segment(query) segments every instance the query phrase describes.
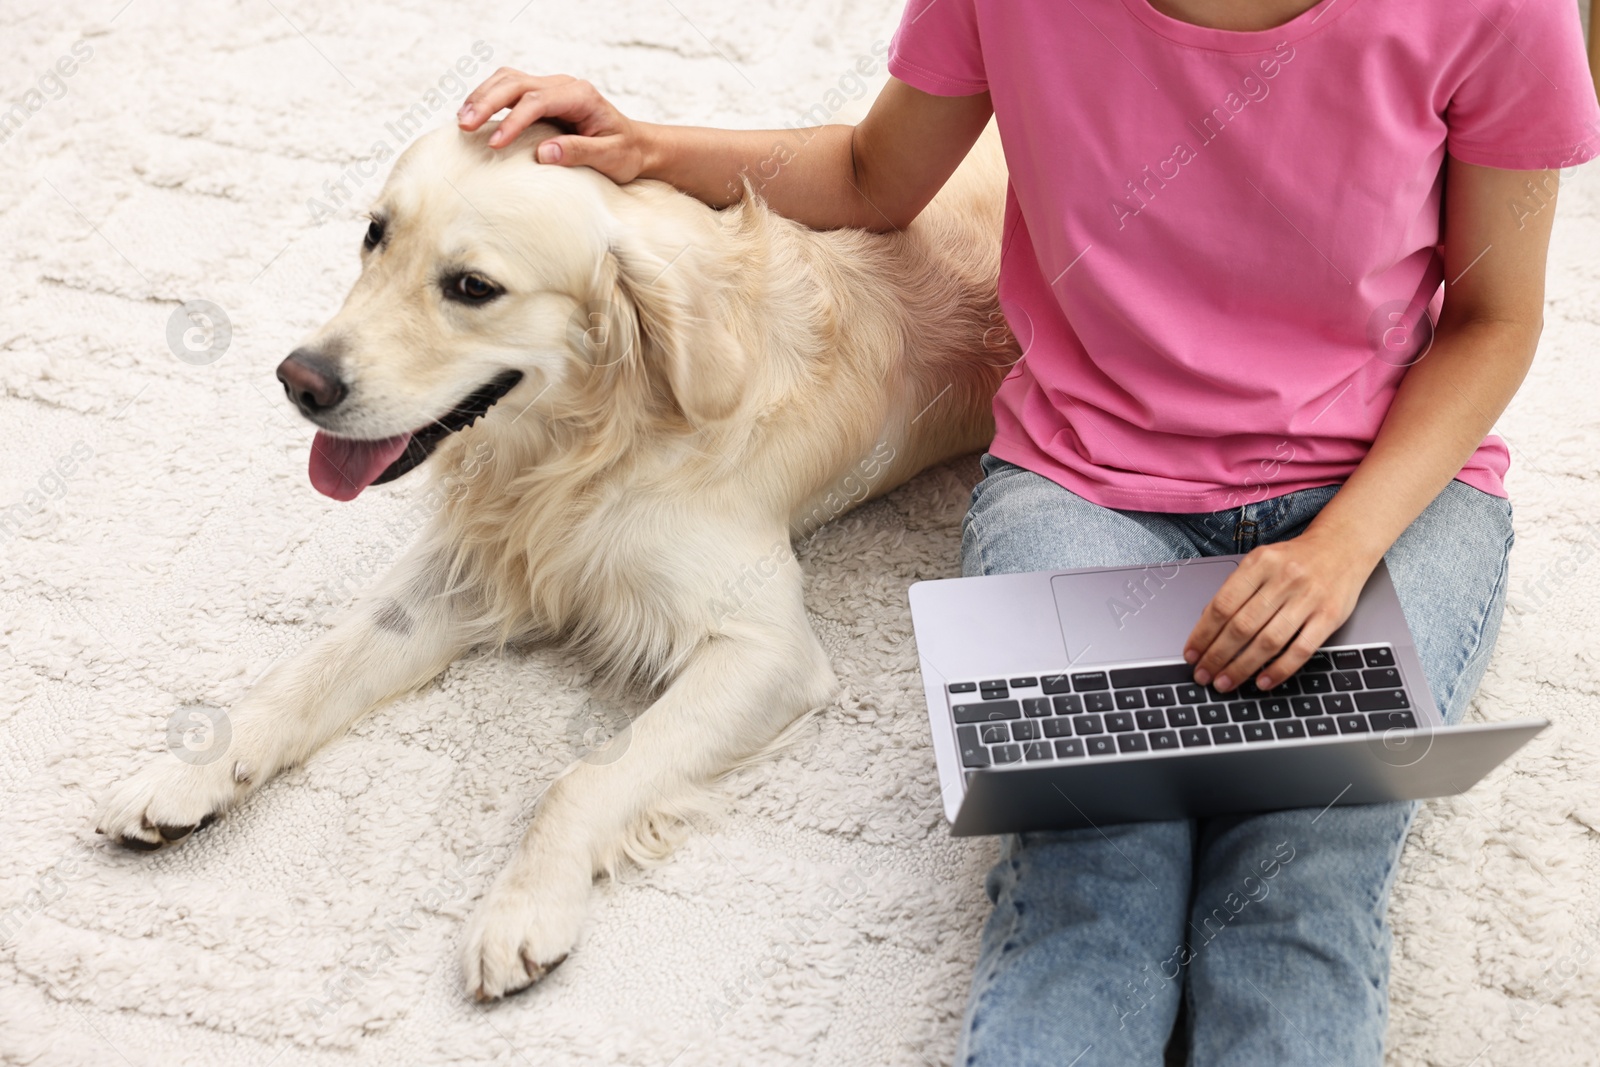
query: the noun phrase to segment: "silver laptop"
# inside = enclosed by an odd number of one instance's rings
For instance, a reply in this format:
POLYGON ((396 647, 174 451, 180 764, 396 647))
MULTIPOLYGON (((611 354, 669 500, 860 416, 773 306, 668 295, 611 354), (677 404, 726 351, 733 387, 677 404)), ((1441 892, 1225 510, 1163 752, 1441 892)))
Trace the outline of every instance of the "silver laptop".
POLYGON ((918 582, 908 593, 946 815, 956 836, 1086 827, 1105 824, 1435 797, 1464 792, 1544 728, 1548 720, 1446 726, 1434 703, 1387 568, 1381 561, 1364 588, 1352 615, 1293 677, 1265 692, 1248 683, 1226 693, 1195 685, 1181 650, 1201 611, 1244 556, 1229 554, 1129 567, 1077 569, 918 582))

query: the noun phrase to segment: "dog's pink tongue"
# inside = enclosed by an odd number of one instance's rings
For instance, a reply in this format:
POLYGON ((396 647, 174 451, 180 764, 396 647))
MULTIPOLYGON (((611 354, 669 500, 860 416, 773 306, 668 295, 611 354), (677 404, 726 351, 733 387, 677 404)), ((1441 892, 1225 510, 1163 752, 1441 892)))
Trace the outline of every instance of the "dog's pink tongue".
POLYGON ((309 476, 314 488, 325 495, 340 501, 352 500, 386 470, 405 450, 412 436, 408 433, 387 439, 374 441, 346 439, 319 432, 315 436, 310 455, 309 476))

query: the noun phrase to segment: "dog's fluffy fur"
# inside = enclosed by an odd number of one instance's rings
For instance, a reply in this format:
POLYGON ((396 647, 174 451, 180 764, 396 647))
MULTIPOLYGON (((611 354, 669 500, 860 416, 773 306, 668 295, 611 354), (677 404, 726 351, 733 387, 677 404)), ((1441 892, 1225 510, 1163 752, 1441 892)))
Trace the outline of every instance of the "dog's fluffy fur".
POLYGON ((616 185, 595 172, 533 163, 533 144, 555 131, 541 125, 498 152, 486 148, 486 135, 444 130, 421 139, 399 159, 373 211, 385 226, 342 310, 301 349, 323 356, 348 388, 344 401, 311 417, 334 436, 375 441, 427 425, 498 375, 520 370, 522 379, 474 425, 443 440, 430 462, 445 492, 427 534, 349 617, 264 678, 231 714, 232 744, 225 758, 202 764, 165 756, 111 790, 98 813, 99 830, 136 848, 178 841, 335 736, 375 705, 427 682, 471 645, 529 639, 572 641, 608 676, 644 685, 655 698, 608 755, 576 762, 551 783, 514 858, 489 891, 465 933, 462 958, 468 989, 489 999, 529 986, 563 959, 578 935, 592 878, 624 857, 660 853, 669 827, 721 773, 769 747, 797 717, 828 702, 837 682, 806 618, 791 540, 942 459, 980 449, 991 439, 990 397, 1016 352, 995 305, 1004 169, 991 131, 917 222, 901 233, 815 232, 776 216, 754 197, 719 213, 657 181, 616 185), (477 307, 440 295, 465 270, 504 291, 477 307))

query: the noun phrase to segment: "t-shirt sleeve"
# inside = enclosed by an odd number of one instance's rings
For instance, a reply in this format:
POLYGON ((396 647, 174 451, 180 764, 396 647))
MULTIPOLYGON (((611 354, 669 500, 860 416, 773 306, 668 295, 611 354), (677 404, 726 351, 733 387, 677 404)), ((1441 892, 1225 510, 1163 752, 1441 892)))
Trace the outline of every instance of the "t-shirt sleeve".
POLYGON ((943 96, 968 96, 986 91, 988 86, 979 39, 975 0, 908 0, 901 21, 891 41, 887 64, 890 74, 923 92, 943 96))
POLYGON ((1586 59, 1577 4, 1570 0, 1524 0, 1508 14, 1492 5, 1466 4, 1462 17, 1474 20, 1483 54, 1453 93, 1445 114, 1449 154, 1470 164, 1506 169, 1553 169, 1573 166, 1600 155, 1600 109, 1586 59))

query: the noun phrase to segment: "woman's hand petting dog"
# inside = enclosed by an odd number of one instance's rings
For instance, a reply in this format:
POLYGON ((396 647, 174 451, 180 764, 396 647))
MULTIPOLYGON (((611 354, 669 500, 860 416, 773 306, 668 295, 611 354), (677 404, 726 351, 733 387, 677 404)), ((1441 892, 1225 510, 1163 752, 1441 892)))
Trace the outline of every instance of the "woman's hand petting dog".
POLYGON ((502 148, 539 120, 556 120, 574 126, 576 133, 548 138, 537 145, 535 157, 539 162, 572 166, 589 166, 622 185, 635 179, 646 170, 646 125, 629 120, 590 83, 567 75, 537 76, 502 67, 467 97, 457 115, 462 131, 475 131, 502 109, 511 108, 489 139, 490 147, 502 148))

